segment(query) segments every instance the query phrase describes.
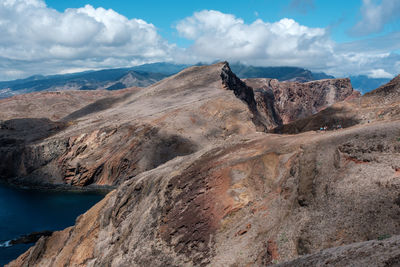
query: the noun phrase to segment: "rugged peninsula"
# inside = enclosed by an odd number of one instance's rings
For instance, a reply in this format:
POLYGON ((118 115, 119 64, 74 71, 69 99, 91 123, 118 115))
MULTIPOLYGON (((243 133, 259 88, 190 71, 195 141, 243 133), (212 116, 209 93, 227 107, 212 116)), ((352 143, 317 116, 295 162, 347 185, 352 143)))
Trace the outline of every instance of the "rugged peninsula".
POLYGON ((115 188, 103 200, 77 219, 74 226, 40 239, 37 244, 7 266, 264 266, 276 264, 283 266, 303 266, 331 264, 338 266, 372 264, 376 266, 394 266, 400 264, 400 164, 400 77, 364 96, 354 91, 348 79, 332 79, 302 83, 262 79, 239 79, 231 70, 227 62, 210 65, 191 67, 146 88, 132 88, 116 91, 34 93, 0 100, 0 179, 13 184, 39 186, 57 185, 70 187, 111 186, 115 188))

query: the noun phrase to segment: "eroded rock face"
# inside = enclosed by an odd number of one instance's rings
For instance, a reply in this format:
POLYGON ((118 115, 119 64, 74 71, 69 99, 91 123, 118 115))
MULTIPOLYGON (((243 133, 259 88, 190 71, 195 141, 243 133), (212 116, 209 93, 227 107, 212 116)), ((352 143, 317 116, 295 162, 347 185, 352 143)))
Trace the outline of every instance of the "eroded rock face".
POLYGON ((353 90, 350 79, 333 79, 321 80, 303 83, 295 82, 280 82, 275 79, 256 78, 258 79, 245 79, 244 81, 250 86, 257 90, 260 94, 267 93, 273 96, 273 101, 276 113, 281 119, 283 124, 307 117, 316 113, 337 102, 342 101, 351 97, 361 96, 359 92, 353 90))
POLYGON ((179 135, 167 134, 157 127, 149 125, 123 125, 112 129, 100 129, 89 134, 85 134, 75 137, 69 139, 68 150, 58 159, 61 164, 64 180, 65 182, 74 186, 86 186, 91 184, 106 185, 116 185, 137 175, 143 172, 154 168, 178 156, 182 156, 190 154, 194 152, 198 149, 197 144, 179 135))
POLYGON ((328 107, 320 112, 311 116, 295 121, 283 126, 277 127, 276 132, 294 134, 307 131, 317 130, 321 127, 326 126, 330 129, 339 124, 344 128, 360 124, 365 124, 384 121, 392 121, 400 119, 400 109, 398 108, 400 104, 400 76, 398 76, 388 83, 360 97, 353 98, 351 97, 346 101, 340 102, 328 107))
POLYGON ((281 124, 280 118, 278 117, 274 108, 275 103, 275 99, 270 95, 266 92, 262 92, 258 91, 254 92, 252 88, 247 85, 234 74, 230 69, 227 63, 222 69, 221 75, 222 81, 227 90, 232 90, 237 97, 242 100, 248 105, 249 109, 253 114, 253 121, 260 131, 266 131, 275 127, 281 124))

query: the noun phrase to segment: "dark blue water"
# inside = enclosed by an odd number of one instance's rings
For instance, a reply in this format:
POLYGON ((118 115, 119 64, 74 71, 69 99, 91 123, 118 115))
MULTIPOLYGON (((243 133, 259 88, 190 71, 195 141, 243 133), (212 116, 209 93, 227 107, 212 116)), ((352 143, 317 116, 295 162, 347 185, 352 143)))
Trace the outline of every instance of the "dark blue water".
MULTIPOLYGON (((60 230, 73 225, 77 216, 83 213, 103 198, 105 194, 93 193, 59 192, 27 190, 22 190, 13 188, 0 184, 0 244, 20 236, 39 231, 50 230, 60 230)), ((0 266, 5 265, 27 250, 32 245, 17 245, 9 247, 0 247, 0 266)))

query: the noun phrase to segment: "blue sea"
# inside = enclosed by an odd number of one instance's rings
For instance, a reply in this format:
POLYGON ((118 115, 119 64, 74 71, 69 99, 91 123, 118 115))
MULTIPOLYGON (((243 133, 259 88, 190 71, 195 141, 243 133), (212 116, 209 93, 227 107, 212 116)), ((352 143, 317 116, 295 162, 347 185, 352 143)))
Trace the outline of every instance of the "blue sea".
POLYGON ((11 261, 27 250, 32 245, 22 245, 8 246, 7 241, 34 232, 48 230, 52 231, 57 230, 61 230, 74 224, 76 217, 85 212, 104 197, 104 194, 83 192, 61 192, 37 190, 24 190, 15 188, 0 184, 0 266, 3 266, 11 261))

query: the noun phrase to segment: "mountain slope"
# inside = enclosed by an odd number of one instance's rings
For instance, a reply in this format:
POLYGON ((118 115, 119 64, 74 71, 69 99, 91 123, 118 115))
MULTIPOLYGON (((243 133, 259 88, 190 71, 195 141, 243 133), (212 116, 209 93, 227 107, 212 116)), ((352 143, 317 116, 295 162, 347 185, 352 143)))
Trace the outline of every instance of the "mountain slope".
MULTIPOLYGON (((210 144, 220 142, 232 135, 249 133, 276 127, 275 121, 268 112, 268 103, 266 109, 259 109, 255 101, 253 91, 232 73, 225 62, 211 66, 192 67, 147 88, 126 89, 101 97, 95 97, 86 107, 79 104, 69 105, 64 109, 57 107, 61 99, 54 93, 34 94, 25 98, 21 96, 2 101, 0 120, 3 120, 0 132, 0 177, 13 183, 36 184, 67 184, 76 186, 99 185, 116 185, 141 173, 154 168, 177 156, 190 154, 210 144), (24 98, 27 102, 20 106, 20 98, 24 98), (72 106, 81 108, 72 111, 72 106), (26 132, 31 131, 35 133, 31 135, 26 132), (43 121, 43 116, 49 119, 43 121), (53 122, 54 117, 59 120, 53 122)), ((65 100, 66 93, 59 93, 65 100)), ((69 98, 72 102, 80 99, 69 98)))
MULTIPOLYGON (((371 125, 322 134, 313 133, 294 136, 284 136, 260 134, 248 134, 229 139, 222 144, 204 148, 193 154, 176 158, 123 184, 88 212, 78 219, 75 226, 54 234, 49 238, 44 238, 9 266, 20 266, 27 263, 37 266, 59 265, 120 266, 206 266, 265 266, 277 262, 293 259, 301 255, 318 252, 322 248, 327 248, 400 234, 398 194, 398 171, 395 167, 400 158, 397 142, 400 123, 389 122, 384 124, 371 125)), ((392 253, 385 259, 396 258, 400 250, 395 243, 390 246, 392 253)))
POLYGON ((58 185, 86 186, 91 185, 116 185, 141 173, 154 168, 176 157, 193 153, 210 144, 218 143, 234 135, 268 131, 290 120, 312 113, 314 109, 322 109, 333 103, 344 99, 353 92, 347 81, 337 80, 329 80, 307 84, 289 83, 301 88, 296 93, 303 90, 303 94, 295 97, 297 105, 302 103, 302 99, 307 99, 310 105, 292 109, 293 101, 286 96, 291 94, 290 86, 278 86, 279 95, 270 94, 267 88, 254 90, 249 87, 234 74, 226 62, 209 66, 198 66, 189 68, 146 88, 135 88, 112 92, 76 92, 72 92, 42 93, 16 97, 0 101, 0 118, 4 130, 0 132, 0 178, 9 182, 49 186, 58 185), (30 135, 26 131, 33 131, 38 134, 30 135), (326 99, 332 93, 332 99, 326 99), (13 171, 9 171, 11 165, 13 171))

